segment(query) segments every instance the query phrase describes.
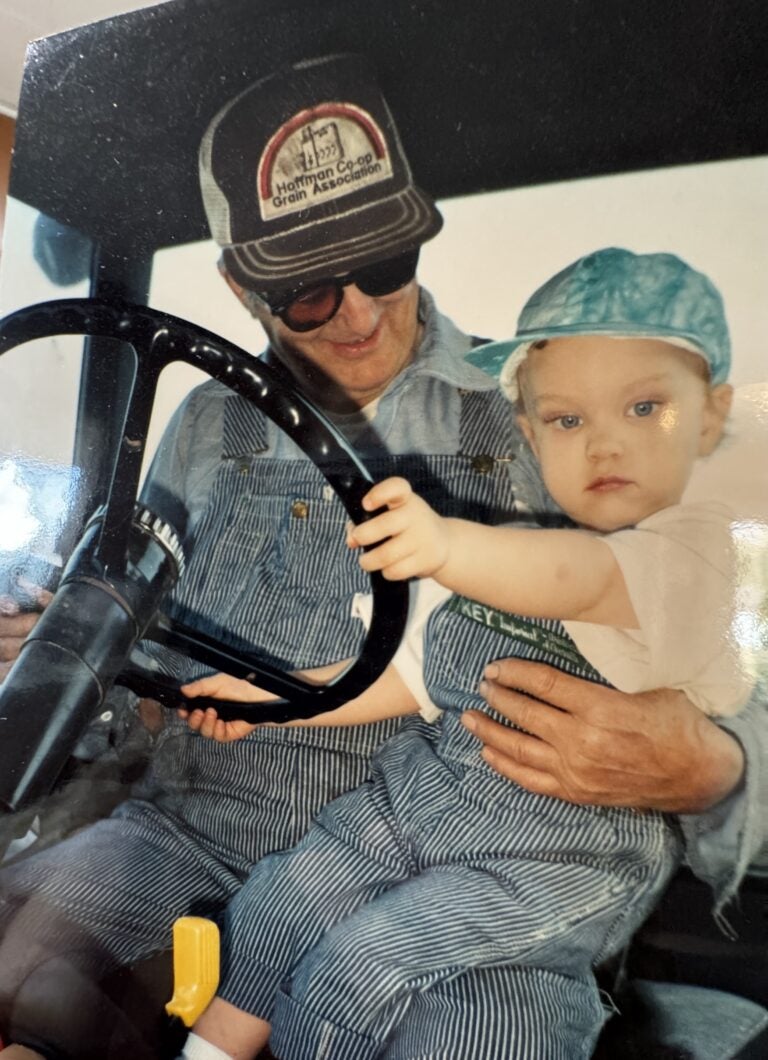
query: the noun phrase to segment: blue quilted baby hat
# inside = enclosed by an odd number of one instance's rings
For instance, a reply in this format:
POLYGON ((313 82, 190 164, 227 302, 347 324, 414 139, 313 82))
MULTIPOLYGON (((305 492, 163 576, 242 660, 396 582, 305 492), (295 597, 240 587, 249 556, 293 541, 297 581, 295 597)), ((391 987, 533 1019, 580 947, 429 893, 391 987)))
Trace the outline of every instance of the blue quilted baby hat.
POLYGON ((679 343, 703 356, 709 366, 712 385, 726 381, 730 367, 730 342, 722 298, 711 280, 671 253, 636 254, 621 248, 604 248, 580 258, 546 282, 528 299, 519 318, 514 338, 474 348, 466 359, 499 380, 510 401, 517 398, 516 370, 531 343, 542 339, 591 334, 624 337, 659 338, 679 343))

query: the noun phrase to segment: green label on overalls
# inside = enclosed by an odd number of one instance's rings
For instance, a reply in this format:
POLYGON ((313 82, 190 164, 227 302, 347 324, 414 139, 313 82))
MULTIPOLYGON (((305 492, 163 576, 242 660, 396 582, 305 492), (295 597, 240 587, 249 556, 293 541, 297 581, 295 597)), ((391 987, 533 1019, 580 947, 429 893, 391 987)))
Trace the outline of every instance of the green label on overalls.
POLYGON ((593 676, 601 680, 597 672, 583 657, 567 634, 546 628, 527 618, 498 610, 462 596, 453 595, 447 604, 447 609, 497 632, 528 645, 535 650, 564 660, 586 676, 593 676))

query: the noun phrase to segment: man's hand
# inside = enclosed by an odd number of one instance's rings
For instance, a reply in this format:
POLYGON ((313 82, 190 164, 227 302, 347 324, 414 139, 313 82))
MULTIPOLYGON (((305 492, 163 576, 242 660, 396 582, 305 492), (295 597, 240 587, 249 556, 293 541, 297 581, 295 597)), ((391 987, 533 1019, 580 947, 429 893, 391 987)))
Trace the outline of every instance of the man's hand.
MULTIPOLYGON (((0 596, 0 682, 4 679, 18 656, 24 641, 36 624, 40 617, 40 611, 21 611, 12 597, 0 596)), ((51 601, 53 595, 45 590, 30 586, 28 591, 32 592, 41 610, 51 601)))
POLYGON ((367 572, 380 570, 386 579, 393 580, 433 576, 444 565, 449 555, 448 522, 435 513, 428 504, 413 492, 409 483, 402 478, 392 477, 374 486, 364 497, 362 503, 366 511, 373 511, 386 506, 386 512, 353 528, 348 535, 348 544, 352 547, 384 543, 360 556, 360 566, 367 572))
POLYGON ((536 793, 554 796, 574 803, 629 807, 687 814, 706 811, 734 791, 742 780, 745 762, 740 743, 704 715, 680 691, 660 690, 630 695, 568 675, 542 664, 511 659, 495 662, 486 668, 481 690, 488 704, 525 732, 509 728, 476 711, 465 713, 464 723, 484 744, 483 759, 501 774, 536 793))

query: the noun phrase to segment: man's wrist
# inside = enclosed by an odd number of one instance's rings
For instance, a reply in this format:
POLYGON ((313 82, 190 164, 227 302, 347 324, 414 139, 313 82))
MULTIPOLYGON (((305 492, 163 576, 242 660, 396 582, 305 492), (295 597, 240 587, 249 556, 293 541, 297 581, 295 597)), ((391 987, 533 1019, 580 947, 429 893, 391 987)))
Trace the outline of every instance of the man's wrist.
POLYGON ((744 782, 746 770, 746 757, 742 745, 734 735, 702 715, 701 721, 700 758, 695 771, 697 790, 691 790, 691 804, 684 807, 678 812, 694 814, 707 812, 736 792, 744 782))

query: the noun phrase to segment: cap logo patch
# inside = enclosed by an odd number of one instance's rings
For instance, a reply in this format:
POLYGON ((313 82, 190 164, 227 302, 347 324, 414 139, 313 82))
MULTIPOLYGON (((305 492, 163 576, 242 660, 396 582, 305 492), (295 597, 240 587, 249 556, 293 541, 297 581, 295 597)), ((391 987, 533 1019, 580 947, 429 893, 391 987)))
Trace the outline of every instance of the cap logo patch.
POLYGON ((300 112, 280 127, 267 144, 260 159, 257 172, 257 190, 260 213, 263 220, 279 218, 346 195, 391 177, 392 164, 385 137, 373 118, 361 108, 345 103, 327 103, 300 112))

